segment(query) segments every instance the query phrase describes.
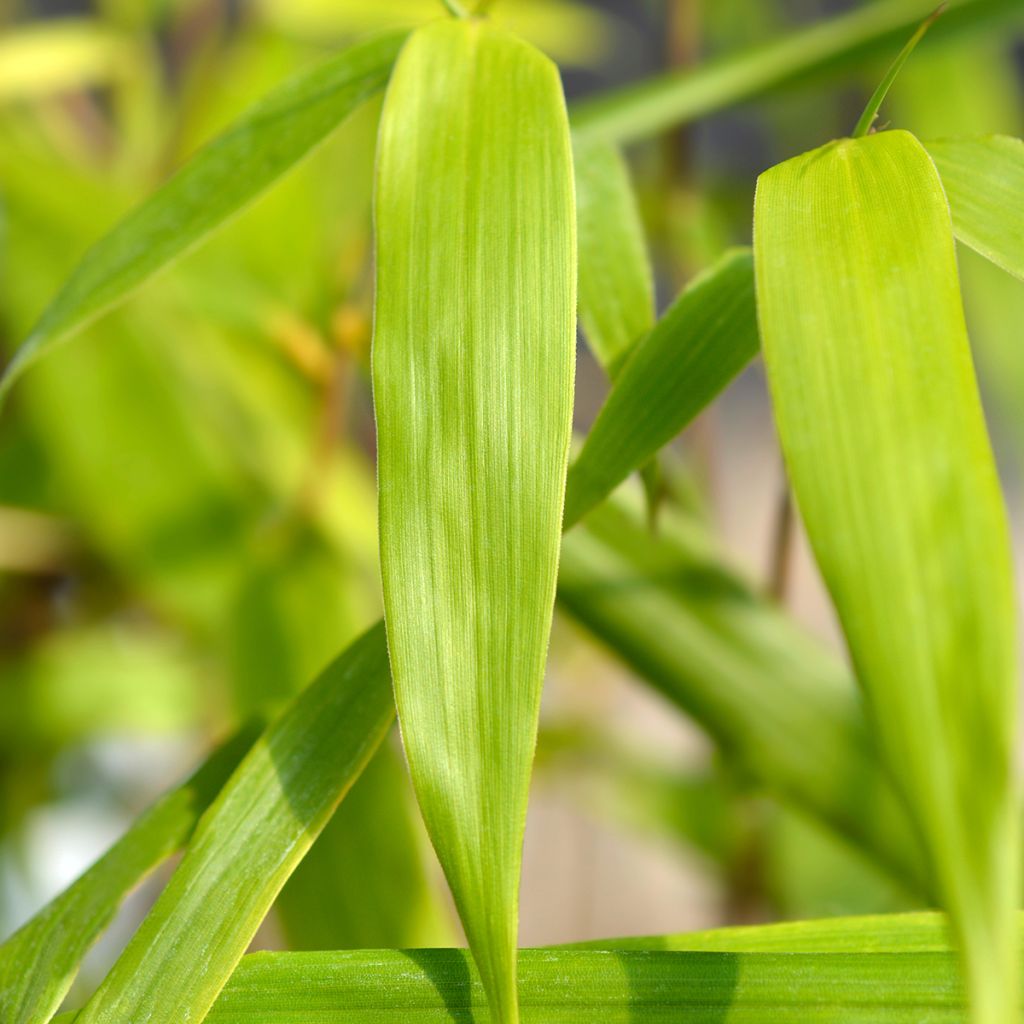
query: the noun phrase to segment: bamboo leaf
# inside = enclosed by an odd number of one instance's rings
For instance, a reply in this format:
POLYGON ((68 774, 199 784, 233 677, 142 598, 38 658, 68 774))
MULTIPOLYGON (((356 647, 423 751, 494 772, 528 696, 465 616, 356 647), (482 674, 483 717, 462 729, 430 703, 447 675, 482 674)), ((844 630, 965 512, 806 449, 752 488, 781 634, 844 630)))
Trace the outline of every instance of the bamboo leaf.
POLYGON ((1013 921, 1018 863, 1012 767, 1016 685, 1014 603, 1005 515, 970 360, 947 202, 933 163, 919 143, 906 132, 888 132, 862 139, 839 141, 774 168, 760 177, 755 208, 755 259, 760 327, 779 432, 798 504, 875 716, 882 749, 926 842, 939 891, 961 940, 975 1023, 1013 1020, 1017 991, 1013 921))
POLYGON ((352 644, 289 708, 256 743, 200 822, 183 860, 161 896, 95 994, 77 1017, 79 1024, 110 1024, 144 1020, 151 1024, 202 1020, 242 955, 285 880, 300 861, 391 725, 393 712, 383 628, 376 626, 352 644))
POLYGON ((232 128, 201 150, 184 168, 104 236, 87 253, 45 311, 0 378, 0 402, 18 377, 37 359, 82 328, 193 247, 252 200, 305 155, 361 103, 383 87, 405 34, 393 33, 359 43, 325 63, 300 74, 274 91, 239 119, 232 128))
POLYGON ((576 143, 574 151, 579 256, 578 295, 580 320, 592 351, 602 367, 614 378, 632 344, 653 327, 655 317, 653 273, 627 165, 616 147, 600 140, 576 143))
POLYGON ((567 529, 682 430, 753 359, 758 347, 752 260, 749 250, 737 250, 727 255, 688 286, 652 331, 637 344, 618 376, 569 474, 565 519, 567 529))
POLYGON ((618 497, 596 509, 562 541, 558 603, 661 694, 701 725, 751 783, 813 816, 872 856, 911 891, 929 896, 929 882, 915 836, 909 830, 905 812, 879 764, 853 683, 841 665, 799 631, 783 614, 751 590, 693 524, 666 514, 655 537, 647 528, 636 503, 625 504, 618 497))
MULTIPOLYGON (((743 53, 731 55, 691 71, 669 73, 580 102, 572 110, 573 127, 578 136, 596 137, 622 143, 648 137, 743 101, 761 98, 768 91, 811 76, 834 72, 891 51, 892 47, 901 45, 928 11, 922 0, 879 0, 856 7, 847 13, 794 32, 743 53)), ((930 32, 930 38, 949 37, 983 22, 1021 24, 1024 20, 1019 0, 952 0, 943 17, 930 32)))
POLYGON ((188 841, 197 821, 252 743, 252 730, 245 730, 216 750, 189 780, 163 797, 138 818, 124 836, 85 873, 0 946, 0 1024, 44 1024, 53 1016, 74 980, 83 957, 109 923, 125 896, 154 868, 188 841))
MULTIPOLYGON (((521 954, 522 1020, 528 1024, 569 1024, 597 1020, 611 1024, 769 1024, 960 1024, 964 1008, 954 955, 947 953, 761 953, 583 950, 524 950, 521 954)), ((257 953, 245 958, 206 1020, 211 1024, 250 1024, 265 1020, 316 1021, 320 1024, 384 1024, 414 1019, 418 1024, 483 1024, 491 1020, 472 961, 462 950, 442 949, 403 952, 394 950, 315 953, 257 953)))
POLYGON ((554 594, 572 409, 576 290, 575 218, 569 132, 557 69, 531 47, 482 21, 452 20, 431 24, 414 35, 399 59, 387 93, 379 141, 376 210, 377 275, 373 375, 379 450, 381 560, 391 665, 403 738, 420 807, 453 893, 498 1021, 516 1021, 515 958, 519 874, 527 797, 554 594))
POLYGON ((1024 141, 1000 135, 934 141, 925 144, 938 169, 952 212, 954 231, 958 239, 1014 276, 1024 280, 1024 141))
MULTIPOLYGON (((765 925, 740 926, 659 936, 639 936, 574 944, 572 948, 669 950, 747 953, 899 953, 952 952, 952 945, 947 916, 933 911, 893 914, 882 914, 787 922, 765 925)), ((1024 916, 1017 912, 1018 930, 1024 930, 1024 916)))

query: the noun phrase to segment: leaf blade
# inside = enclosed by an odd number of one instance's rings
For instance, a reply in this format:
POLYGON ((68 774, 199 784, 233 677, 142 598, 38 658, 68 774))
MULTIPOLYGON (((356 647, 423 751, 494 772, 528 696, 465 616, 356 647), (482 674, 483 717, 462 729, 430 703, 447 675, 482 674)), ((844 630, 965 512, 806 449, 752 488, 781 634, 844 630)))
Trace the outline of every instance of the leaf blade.
POLYGON ((243 115, 229 130, 202 149, 184 168, 130 213, 88 251, 43 314, 0 378, 0 401, 31 364, 114 305, 195 245, 247 204, 317 144, 357 106, 382 88, 406 33, 392 33, 357 44, 331 60, 288 81, 243 115))
POLYGON ((163 893, 95 994, 76 1019, 82 1024, 144 1019, 153 1024, 203 1018, 235 967, 278 892, 384 736, 394 719, 383 627, 376 626, 359 638, 309 686, 255 744, 202 820, 184 858, 163 893))
POLYGON ((1024 280, 1024 222, 1019 213, 1024 195, 1024 141, 1006 136, 994 135, 985 137, 939 140, 924 145, 935 162, 950 204, 954 230, 958 239, 1015 277, 1024 280))
POLYGON ((972 368, 961 302, 948 205, 933 163, 918 142, 906 132, 888 132, 858 140, 840 141, 771 169, 760 177, 755 208, 755 245, 759 318, 777 425, 804 522, 872 708, 883 753, 925 839, 939 891, 957 927, 976 1021, 1010 1020, 1017 994, 1012 909, 1016 901, 1017 847, 1012 763, 1015 680, 1014 602, 1006 521, 972 368))
POLYGON ((78 879, 0 946, 0 1023, 5 1024, 45 1024, 58 1009, 76 975, 83 956, 110 921, 125 895, 156 866, 188 840, 199 818, 255 738, 245 730, 216 750, 190 779, 158 801, 134 822, 126 834, 78 879))
POLYGON ((572 407, 576 293, 575 218, 568 125, 557 69, 528 45, 482 21, 451 20, 420 28, 403 51, 388 89, 381 125, 376 202, 377 276, 372 378, 378 429, 381 561, 389 651, 403 739, 420 806, 488 990, 496 1020, 516 1021, 515 959, 519 876, 527 797, 554 595, 572 407))
POLYGON ((567 530, 686 426, 745 367, 758 351, 752 260, 749 250, 738 250, 728 254, 690 284, 649 334, 639 341, 616 378, 615 383, 569 473, 565 518, 567 530))

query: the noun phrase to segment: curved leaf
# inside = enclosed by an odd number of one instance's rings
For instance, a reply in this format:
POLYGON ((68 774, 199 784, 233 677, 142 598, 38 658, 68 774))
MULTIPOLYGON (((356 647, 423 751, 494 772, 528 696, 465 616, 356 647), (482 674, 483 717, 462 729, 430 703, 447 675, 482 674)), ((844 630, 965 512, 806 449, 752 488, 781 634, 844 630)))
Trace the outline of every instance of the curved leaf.
POLYGON ((124 898, 154 868, 187 842, 198 820, 252 743, 252 730, 245 730, 216 750, 190 779, 155 803, 135 821, 127 832, 92 867, 0 946, 0 1024, 44 1024, 54 1015, 71 985, 85 954, 109 923, 124 898))
POLYGON ((429 833, 445 870, 498 1021, 516 1021, 515 966, 519 877, 527 798, 554 595, 572 409, 576 294, 575 218, 569 131, 557 69, 531 47, 482 21, 450 20, 433 24, 415 33, 399 59, 387 93, 380 134, 376 204, 377 271, 373 374, 379 453, 381 559, 387 629, 397 705, 410 770, 429 833))
POLYGON ((872 706, 883 752, 926 842, 940 893, 963 947, 974 1021, 992 1024, 1014 1019, 1017 990, 1014 921, 1018 872, 1016 799, 1012 780, 1016 709, 1015 606, 1005 514, 975 382, 960 295, 948 204, 932 160, 912 135, 897 131, 835 143, 775 167, 759 178, 755 211, 755 265, 762 340, 779 433, 795 492, 819 566, 835 603, 857 671, 872 706))
POLYGON ((0 401, 21 374, 55 345, 82 328, 188 250, 250 202, 307 153, 360 104, 383 87, 406 34, 394 33, 357 44, 326 63, 300 74, 274 91, 239 119, 232 128, 202 149, 186 166, 103 237, 86 254, 45 311, 0 378, 0 401))
POLYGON ((1006 136, 992 135, 981 137, 933 141, 925 144, 938 169, 951 208, 954 228, 957 238, 1011 274, 1024 280, 1024 141, 1006 136))
POLYGON ((636 469, 674 437, 754 358, 758 348, 752 260, 749 250, 736 250, 691 282, 651 332, 636 345, 619 374, 570 472, 564 523, 567 530, 636 469))
POLYGON ((200 822, 185 856, 163 893, 95 994, 76 1019, 82 1024, 110 1024, 144 1020, 151 1024, 202 1020, 237 964, 278 893, 390 727, 394 712, 389 684, 384 631, 378 625, 358 639, 302 693, 256 743, 200 822))

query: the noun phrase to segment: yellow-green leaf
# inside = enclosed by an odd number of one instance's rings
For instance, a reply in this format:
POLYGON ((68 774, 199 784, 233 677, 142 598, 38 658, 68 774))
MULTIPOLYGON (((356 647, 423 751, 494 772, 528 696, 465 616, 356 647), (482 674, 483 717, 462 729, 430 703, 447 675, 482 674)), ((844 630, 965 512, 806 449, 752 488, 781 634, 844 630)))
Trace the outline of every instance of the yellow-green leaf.
POLYGON ((80 1024, 124 1024, 128 1021, 167 1024, 202 1020, 235 967, 288 876, 299 863, 392 724, 394 718, 383 631, 378 624, 354 642, 287 709, 256 742, 203 818, 174 876, 97 991, 77 1018, 80 1024))
POLYGON ((248 728, 217 749, 190 779, 163 797, 136 820, 128 831, 85 873, 0 946, 0 1024, 44 1024, 56 1012, 76 976, 82 958, 109 923, 126 895, 152 870, 188 840, 198 820, 255 738, 248 728))
POLYGON ((526 804, 554 595, 571 417, 574 363, 576 261, 571 146, 557 69, 528 45, 480 20, 450 20, 418 30, 402 52, 387 92, 379 142, 376 208, 377 275, 373 375, 378 434, 382 574, 391 665, 403 738, 421 809, 448 879, 498 1021, 516 1020, 515 957, 519 874, 526 804))
POLYGON ((616 146, 601 140, 579 141, 574 148, 579 246, 579 317, 590 347, 601 365, 613 378, 633 343, 653 327, 655 317, 653 274, 627 164, 616 146))
POLYGON ((1016 709, 1014 602, 1005 514, 976 387, 961 303, 949 209, 935 166, 921 145, 906 132, 888 132, 856 140, 841 140, 769 170, 759 179, 755 209, 755 267, 762 342, 780 436, 793 486, 817 560, 835 603, 860 680, 866 688, 884 753, 925 840, 938 886, 962 947, 976 1024, 999 1024, 1014 1019, 1017 988, 1013 908, 1016 904, 1018 864, 1012 763, 1016 709))
POLYGON ((936 164, 949 201, 957 238, 1011 274, 1024 280, 1024 141, 1006 136, 992 135, 982 137, 945 140, 926 143, 926 147, 936 164))
POLYGON ((638 343, 623 366, 570 472, 564 526, 568 528, 684 428, 753 359, 758 347, 752 260, 749 250, 735 250, 694 280, 684 291, 651 332, 638 343))

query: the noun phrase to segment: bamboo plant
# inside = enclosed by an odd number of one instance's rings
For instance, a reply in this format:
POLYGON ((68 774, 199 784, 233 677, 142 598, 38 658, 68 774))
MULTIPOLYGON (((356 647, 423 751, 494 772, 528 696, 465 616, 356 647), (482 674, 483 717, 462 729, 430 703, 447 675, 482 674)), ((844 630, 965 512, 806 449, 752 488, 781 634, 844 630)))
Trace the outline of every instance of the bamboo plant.
MULTIPOLYGON (((176 851, 184 856, 106 977, 67 1013, 83 1024, 285 1021, 666 1021, 958 1021, 1003 1024, 1020 1016, 1016 606, 1006 511, 975 380, 955 248, 958 241, 1014 277, 1024 278, 1024 142, 1004 136, 928 139, 876 122, 879 109, 924 30, 951 38, 977 22, 1021 23, 1016 2, 961 0, 929 20, 917 0, 881 0, 763 47, 567 106, 557 64, 502 24, 502 4, 445 1, 417 27, 370 36, 275 87, 92 245, 25 336, 0 380, 0 395, 15 398, 40 374, 61 385, 62 356, 43 357, 90 326, 101 335, 117 306, 208 237, 366 107, 374 142, 372 390, 376 425, 377 532, 383 617, 341 650, 308 686, 284 665, 253 665, 277 699, 248 701, 263 713, 214 750, 193 776, 154 805, 85 874, 0 946, 0 1024, 42 1024, 59 1016, 83 959, 133 886, 176 851), (519 951, 518 904, 524 830, 552 621, 557 605, 699 724, 757 786, 846 840, 927 909, 920 913, 755 926, 519 951), (622 147, 812 74, 832 73, 891 50, 912 35, 850 134, 767 169, 757 180, 750 247, 730 248, 692 278, 658 319, 647 243, 622 147), (733 575, 696 514, 674 506, 655 516, 656 492, 673 472, 666 446, 762 352, 791 491, 842 630, 850 668, 808 640, 779 607, 733 575), (348 948, 246 954, 271 908, 309 907, 343 869, 343 844, 387 804, 397 817, 380 844, 418 842, 386 737, 396 719, 420 818, 446 877, 469 949, 348 948), (572 446, 577 319, 611 386, 591 429, 572 446), (648 509, 626 483, 641 472, 648 509)), ((308 526, 333 566, 348 558, 358 477, 338 478, 308 526)), ((369 877, 415 876, 397 916, 435 914, 414 856, 377 864, 374 854, 355 866, 369 877)), ((244 583, 245 608, 275 625, 286 613, 260 604, 282 581, 257 574, 244 583)), ((187 607, 194 582, 187 568, 152 591, 187 607)), ((280 490, 242 430, 237 447, 269 490, 280 490)), ((325 924, 326 937, 387 934, 342 919, 325 924)), ((418 923, 395 940, 417 945, 418 923)), ((247 423, 266 414, 256 394, 247 423)))

